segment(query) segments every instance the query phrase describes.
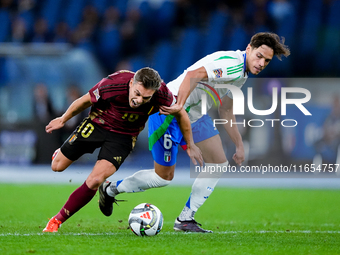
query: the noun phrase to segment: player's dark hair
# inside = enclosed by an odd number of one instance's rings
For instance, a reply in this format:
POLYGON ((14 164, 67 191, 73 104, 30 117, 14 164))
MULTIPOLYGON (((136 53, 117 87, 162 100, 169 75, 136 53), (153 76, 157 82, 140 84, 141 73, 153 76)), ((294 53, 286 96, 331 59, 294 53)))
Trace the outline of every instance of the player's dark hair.
POLYGON ((269 32, 262 32, 255 34, 251 39, 250 44, 252 48, 258 48, 262 45, 265 45, 269 47, 274 50, 274 54, 280 61, 283 54, 286 58, 290 55, 290 51, 287 45, 284 44, 285 40, 284 36, 280 38, 277 34, 269 32))
POLYGON ((146 67, 137 71, 134 76, 134 82, 140 82, 143 84, 144 88, 149 89, 157 90, 160 88, 162 80, 158 72, 152 68, 146 67))

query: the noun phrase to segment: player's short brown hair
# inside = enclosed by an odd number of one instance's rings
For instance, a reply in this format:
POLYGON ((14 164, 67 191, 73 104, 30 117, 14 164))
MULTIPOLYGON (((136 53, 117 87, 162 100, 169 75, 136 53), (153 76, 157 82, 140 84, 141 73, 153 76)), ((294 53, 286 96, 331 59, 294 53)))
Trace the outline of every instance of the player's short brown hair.
POLYGON ((290 51, 287 45, 284 44, 285 40, 284 36, 280 38, 277 34, 269 32, 261 32, 252 36, 252 37, 249 44, 250 44, 252 48, 257 48, 261 46, 261 45, 265 45, 269 47, 274 50, 274 54, 280 61, 283 54, 286 58, 290 55, 290 51))
POLYGON ((136 72, 134 76, 134 82, 140 82, 143 84, 144 88, 149 89, 157 90, 160 88, 162 80, 158 72, 155 70, 149 67, 144 67, 136 72))

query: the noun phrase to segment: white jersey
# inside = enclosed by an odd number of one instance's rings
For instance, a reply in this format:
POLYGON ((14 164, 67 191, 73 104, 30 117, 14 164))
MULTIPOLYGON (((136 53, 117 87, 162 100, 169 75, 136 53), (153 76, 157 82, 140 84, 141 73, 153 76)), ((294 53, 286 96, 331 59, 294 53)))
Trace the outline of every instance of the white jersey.
MULTIPOLYGON (((176 79, 168 83, 167 86, 174 95, 178 95, 179 88, 187 72, 193 70, 197 69, 203 66, 205 68, 208 75, 208 81, 203 81, 199 83, 189 96, 185 103, 184 108, 191 107, 188 113, 191 123, 195 122, 203 116, 201 112, 201 104, 202 94, 206 94, 207 102, 207 111, 213 106, 214 100, 207 92, 214 96, 215 96, 215 101, 219 101, 212 90, 203 84, 206 84, 214 88, 216 84, 229 84, 241 88, 246 81, 248 77, 247 73, 245 71, 245 63, 246 55, 245 51, 236 50, 238 51, 219 51, 209 55, 201 59, 187 69, 176 79)), ((226 88, 215 88, 220 98, 227 95, 232 98, 231 92, 226 88)))

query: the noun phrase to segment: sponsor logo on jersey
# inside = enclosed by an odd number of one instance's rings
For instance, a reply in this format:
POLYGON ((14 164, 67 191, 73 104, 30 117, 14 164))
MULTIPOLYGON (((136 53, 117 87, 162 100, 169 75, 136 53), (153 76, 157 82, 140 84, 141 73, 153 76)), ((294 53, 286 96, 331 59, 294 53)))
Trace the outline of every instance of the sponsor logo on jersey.
POLYGON ((213 71, 215 75, 215 78, 221 78, 223 73, 222 69, 214 69, 213 71))
POLYGON ((165 151, 164 154, 164 161, 166 162, 170 162, 171 158, 171 152, 169 151, 165 151))
POLYGON ((100 97, 98 88, 94 90, 93 93, 94 94, 97 101, 98 101, 100 97))

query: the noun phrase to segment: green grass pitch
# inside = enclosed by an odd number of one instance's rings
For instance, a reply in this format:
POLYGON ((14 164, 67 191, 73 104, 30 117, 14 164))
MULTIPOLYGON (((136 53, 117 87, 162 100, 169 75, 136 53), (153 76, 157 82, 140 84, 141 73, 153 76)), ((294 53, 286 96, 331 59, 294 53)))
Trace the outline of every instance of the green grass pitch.
POLYGON ((128 200, 115 207, 112 217, 103 216, 98 207, 98 195, 85 207, 63 224, 58 233, 41 233, 49 218, 58 212, 72 191, 80 185, 71 184, 65 185, 0 184, 0 254, 100 254, 292 254, 340 254, 340 190, 284 189, 237 188, 217 187, 210 197, 196 215, 196 219, 205 228, 213 230, 214 234, 204 234, 176 232, 172 230, 174 220, 182 209, 192 188, 188 186, 171 186, 134 194, 122 194, 119 198, 128 200), (148 202, 156 205, 164 214, 164 226, 159 235, 152 237, 137 237, 128 228, 127 218, 133 207, 142 202, 148 202))

